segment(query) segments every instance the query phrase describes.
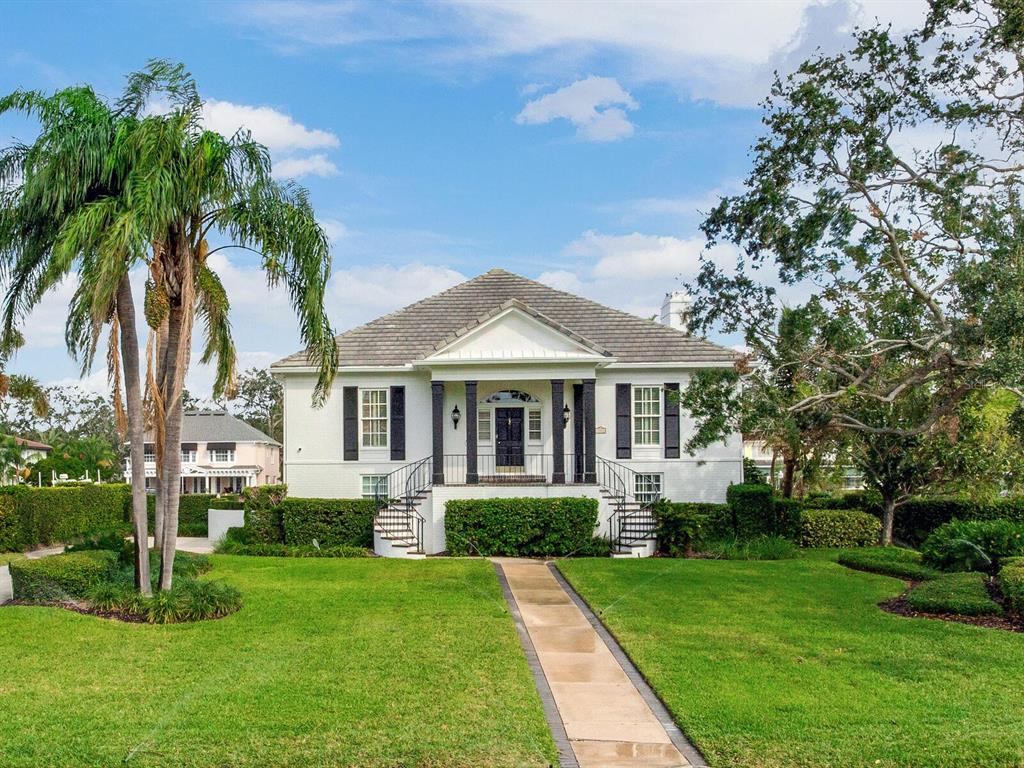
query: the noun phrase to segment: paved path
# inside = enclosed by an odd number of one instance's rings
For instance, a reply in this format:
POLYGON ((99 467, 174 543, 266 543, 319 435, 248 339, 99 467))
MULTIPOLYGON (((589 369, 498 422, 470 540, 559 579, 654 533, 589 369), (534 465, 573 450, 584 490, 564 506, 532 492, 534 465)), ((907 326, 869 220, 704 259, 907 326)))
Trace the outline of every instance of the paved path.
MULTIPOLYGON (((514 602, 509 603, 527 631, 544 677, 538 683, 543 699, 547 699, 547 687, 575 759, 563 757, 563 765, 579 764, 580 768, 640 766, 661 767, 693 765, 673 742, 667 728, 673 731, 677 742, 701 765, 698 754, 688 745, 661 705, 662 719, 656 716, 649 701, 654 695, 643 696, 581 608, 565 590, 545 562, 496 558, 495 563, 503 571, 514 602)), ((553 731, 558 743, 561 730, 555 721, 553 731)), ((527 646, 528 659, 534 655, 527 646)))
MULTIPOLYGON (((200 554, 207 554, 212 553, 214 548, 212 543, 208 538, 198 537, 179 537, 177 541, 177 550, 200 554)), ((8 566, 5 564, 0 567, 0 606, 13 598, 13 590, 8 566)), ((27 559, 37 559, 50 555, 59 554, 64 551, 64 547, 51 547, 30 552, 25 555, 27 559)), ((151 536, 149 542, 153 547, 153 541, 151 536)))

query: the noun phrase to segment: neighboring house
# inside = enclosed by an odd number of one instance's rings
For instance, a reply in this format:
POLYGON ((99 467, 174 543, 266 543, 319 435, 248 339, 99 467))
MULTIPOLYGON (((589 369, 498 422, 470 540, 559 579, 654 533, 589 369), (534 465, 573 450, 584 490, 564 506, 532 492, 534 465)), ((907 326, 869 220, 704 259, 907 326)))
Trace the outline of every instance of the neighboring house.
MULTIPOLYGON (((244 421, 222 410, 187 410, 183 418, 181 443, 182 465, 182 493, 213 493, 240 492, 244 487, 280 483, 281 445, 272 438, 244 421)), ((148 441, 145 445, 146 489, 155 489, 156 467, 155 445, 148 441)), ((129 459, 125 472, 125 480, 130 482, 131 468, 129 459)))
MULTIPOLYGON (((783 463, 782 456, 775 453, 768 443, 758 436, 748 434, 743 437, 744 457, 753 463, 765 476, 770 484, 777 488, 781 488, 783 469, 783 463)), ((835 490, 840 491, 861 490, 865 487, 862 474, 854 466, 842 466, 841 476, 836 482, 837 486, 835 490)), ((827 464, 823 469, 829 473, 833 472, 834 464, 827 464)))
POLYGON ((41 442, 25 438, 14 436, 14 440, 21 449, 21 453, 22 467, 28 466, 47 457, 53 451, 52 446, 41 442))
POLYGON ((284 472, 290 495, 330 497, 380 497, 385 501, 375 523, 375 548, 382 555, 443 552, 445 501, 456 498, 589 496, 601 502, 601 532, 612 537, 623 553, 651 553, 653 523, 647 505, 659 497, 682 501, 724 502, 727 487, 742 480, 742 442, 738 434, 691 457, 682 449, 693 426, 672 395, 700 368, 733 366, 736 353, 683 332, 687 301, 679 294, 668 294, 663 323, 646 320, 501 270, 492 271, 336 337, 341 364, 329 399, 321 409, 311 404, 317 373, 303 352, 281 360, 270 369, 284 384, 284 472))

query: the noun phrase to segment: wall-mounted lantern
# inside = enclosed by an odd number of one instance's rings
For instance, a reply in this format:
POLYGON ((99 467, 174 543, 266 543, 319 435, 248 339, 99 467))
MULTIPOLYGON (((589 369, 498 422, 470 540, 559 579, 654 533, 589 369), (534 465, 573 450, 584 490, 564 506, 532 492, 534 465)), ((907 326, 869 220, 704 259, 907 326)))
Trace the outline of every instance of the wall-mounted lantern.
POLYGON ((451 414, 452 421, 453 427, 457 430, 458 425, 461 418, 461 413, 457 404, 456 404, 451 414))
POLYGON ((570 410, 568 405, 564 405, 562 413, 563 425, 563 429, 566 428, 568 423, 570 419, 570 410))

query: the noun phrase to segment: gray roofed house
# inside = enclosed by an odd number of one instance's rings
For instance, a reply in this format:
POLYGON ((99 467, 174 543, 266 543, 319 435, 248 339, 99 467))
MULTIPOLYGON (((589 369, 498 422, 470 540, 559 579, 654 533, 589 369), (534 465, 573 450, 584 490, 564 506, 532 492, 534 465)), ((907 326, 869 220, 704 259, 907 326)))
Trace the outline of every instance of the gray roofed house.
POLYGON ((742 481, 742 440, 739 434, 690 456, 685 447, 694 427, 676 395, 699 369, 733 367, 739 353, 686 333, 689 299, 678 291, 665 295, 660 322, 638 317, 497 268, 449 289, 336 336, 340 364, 326 403, 313 405, 317 371, 302 351, 275 363, 271 369, 284 387, 284 478, 291 495, 307 497, 375 498, 379 504, 374 527, 374 551, 385 556, 421 556, 446 550, 445 513, 448 500, 505 496, 593 498, 598 508, 597 534, 610 537, 619 556, 652 554, 655 544, 651 503, 664 496, 678 501, 723 502, 729 484, 742 481))
MULTIPOLYGON (((222 409, 187 409, 183 416, 181 441, 182 463, 182 493, 213 493, 238 492, 249 486, 279 483, 281 476, 281 444, 262 431, 222 409)), ((147 488, 154 487, 156 476, 155 454, 151 434, 147 434, 145 447, 147 488)), ((130 482, 130 464, 125 468, 125 480, 130 482)))

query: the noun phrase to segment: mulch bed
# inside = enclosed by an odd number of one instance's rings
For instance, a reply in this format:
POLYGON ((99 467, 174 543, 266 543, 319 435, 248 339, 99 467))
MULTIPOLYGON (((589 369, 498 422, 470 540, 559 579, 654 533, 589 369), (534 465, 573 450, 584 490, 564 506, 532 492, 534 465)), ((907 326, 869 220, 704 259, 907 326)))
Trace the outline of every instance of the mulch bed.
POLYGON ((49 607, 63 608, 80 614, 94 616, 110 620, 114 620, 129 623, 148 623, 144 615, 134 614, 116 611, 106 611, 95 608, 87 604, 68 601, 39 602, 22 600, 12 600, 2 605, 6 606, 49 607))
MULTIPOLYGON (((882 602, 878 604, 881 609, 890 613, 910 618, 918 618, 935 619, 950 622, 967 624, 987 628, 1015 632, 1024 632, 1024 616, 968 616, 956 614, 946 614, 922 612, 911 609, 906 602, 906 592, 896 597, 882 602)), ((993 599, 1002 604, 1002 595, 993 594, 993 599)), ((908 587, 914 587, 916 583, 910 582, 908 587)))

